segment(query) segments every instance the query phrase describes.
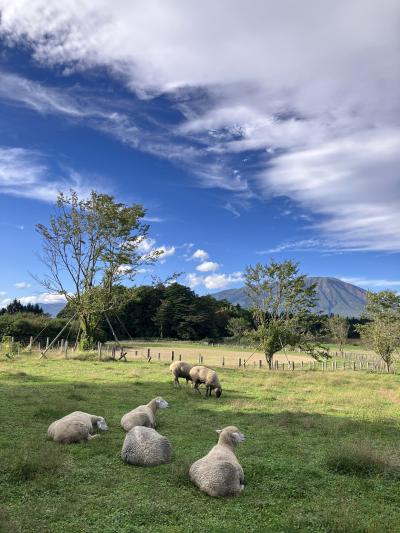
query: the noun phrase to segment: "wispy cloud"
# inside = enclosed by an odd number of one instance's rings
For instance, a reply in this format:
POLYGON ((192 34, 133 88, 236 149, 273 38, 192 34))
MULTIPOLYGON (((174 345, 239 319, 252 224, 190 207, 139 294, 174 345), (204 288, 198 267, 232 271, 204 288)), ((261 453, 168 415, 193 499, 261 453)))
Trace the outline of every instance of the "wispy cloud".
POLYGON ((373 289, 378 289, 382 290, 387 289, 400 289, 400 280, 375 279, 371 279, 356 277, 340 277, 341 280, 348 283, 366 288, 373 289))
POLYGON ((50 3, 46 0, 0 0, 2 16, 1 32, 8 40, 29 46, 36 61, 49 66, 61 66, 65 73, 104 67, 143 100, 162 94, 183 117, 177 125, 161 128, 150 137, 125 113, 118 113, 114 119, 106 110, 98 115, 96 106, 83 106, 69 94, 63 99, 51 92, 10 80, 16 88, 15 99, 38 111, 62 114, 72 120, 84 120, 93 127, 107 131, 124 142, 191 168, 200 185, 221 188, 231 195, 244 195, 287 196, 307 215, 311 211, 319 219, 313 230, 344 249, 400 251, 399 223, 400 199, 400 141, 398 88, 400 84, 398 27, 399 5, 397 0, 386 0, 384 6, 374 0, 357 0, 330 3, 328 7, 322 2, 275 2, 271 0, 253 0, 251 9, 243 9, 243 2, 228 0, 183 3, 178 1, 91 3, 83 1, 77 10, 75 0, 50 3), (258 169, 235 173, 237 157, 248 159, 249 153, 258 157, 258 169))
POLYGON ((201 249, 198 249, 193 252, 191 256, 186 259, 189 261, 194 260, 203 262, 208 260, 209 256, 209 255, 205 250, 201 249))
MULTIPOLYGON (((41 303, 45 304, 62 303, 66 303, 66 300, 64 296, 55 294, 47 293, 43 293, 35 295, 28 296, 17 298, 23 305, 41 303)), ((12 300, 11 298, 5 298, 0 303, 0 307, 4 307, 8 305, 12 300)))
MULTIPOLYGON (((85 182, 90 180, 85 180, 82 176, 71 169, 63 169, 64 174, 54 178, 53 172, 48 165, 46 158, 42 153, 36 151, 15 147, 0 147, 0 193, 29 198, 50 202, 54 201, 60 191, 67 191, 72 188, 78 191, 81 196, 85 196, 89 193, 90 189, 85 182)), ((17 229, 24 229, 20 225, 17 229)))

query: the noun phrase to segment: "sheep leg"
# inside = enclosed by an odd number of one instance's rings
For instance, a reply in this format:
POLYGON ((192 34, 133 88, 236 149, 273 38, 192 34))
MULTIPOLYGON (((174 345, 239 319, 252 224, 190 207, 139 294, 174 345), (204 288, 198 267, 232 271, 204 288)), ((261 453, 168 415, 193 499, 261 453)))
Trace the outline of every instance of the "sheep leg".
POLYGON ((194 387, 197 392, 201 395, 201 393, 199 389, 199 384, 201 383, 197 381, 194 383, 194 387))

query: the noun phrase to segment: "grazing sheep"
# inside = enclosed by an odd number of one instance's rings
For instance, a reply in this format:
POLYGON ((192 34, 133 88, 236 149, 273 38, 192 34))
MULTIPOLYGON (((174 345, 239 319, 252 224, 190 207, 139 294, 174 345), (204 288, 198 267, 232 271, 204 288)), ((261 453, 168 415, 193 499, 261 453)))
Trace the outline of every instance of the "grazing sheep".
POLYGON ((127 433, 123 445, 121 453, 121 458, 126 462, 133 465, 142 466, 153 466, 170 462, 171 458, 171 445, 167 438, 161 435, 154 429, 140 426, 136 426, 127 433))
POLYGON ((244 475, 243 470, 236 457, 234 452, 234 448, 237 443, 245 440, 244 436, 235 426, 229 426, 221 430, 216 430, 219 435, 219 441, 206 456, 193 463, 190 469, 189 474, 190 480, 202 491, 214 497, 239 495, 244 487, 244 475))
POLYGON ((145 405, 141 405, 129 412, 124 415, 121 419, 121 426, 126 432, 130 430, 136 426, 143 426, 152 428, 155 427, 155 414, 158 409, 167 408, 169 404, 164 399, 160 397, 156 397, 147 404, 145 405))
POLYGON ((203 383, 206 385, 206 396, 211 396, 211 391, 214 390, 217 398, 221 397, 222 389, 216 372, 204 366, 195 366, 191 368, 189 373, 193 383, 194 387, 200 394, 199 385, 203 383))
POLYGON ((169 368, 172 373, 174 377, 174 385, 179 387, 179 378, 185 378, 187 383, 192 380, 189 372, 193 366, 185 362, 180 361, 176 361, 171 364, 169 368))
POLYGON ((93 415, 79 411, 75 411, 54 422, 49 426, 47 434, 49 439, 53 440, 60 443, 72 443, 86 441, 98 436, 100 435, 92 435, 96 429, 104 431, 108 429, 107 423, 103 417, 93 415))

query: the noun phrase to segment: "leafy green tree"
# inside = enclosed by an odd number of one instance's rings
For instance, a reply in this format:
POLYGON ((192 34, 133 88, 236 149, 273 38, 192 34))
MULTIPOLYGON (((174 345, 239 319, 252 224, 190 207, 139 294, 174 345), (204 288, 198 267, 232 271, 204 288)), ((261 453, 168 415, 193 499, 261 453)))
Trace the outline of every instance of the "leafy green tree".
POLYGON ((29 303, 25 305, 21 303, 16 297, 12 302, 11 302, 4 308, 0 309, 0 315, 3 314, 29 313, 36 314, 43 314, 43 309, 37 304, 33 304, 29 303))
POLYGON ((396 355, 400 348, 400 296, 392 291, 382 291, 377 293, 368 292, 367 297, 367 302, 364 313, 364 317, 369 321, 364 324, 359 324, 358 329, 363 343, 371 348, 384 362, 389 373, 394 361, 396 355))
POLYGON ((250 327, 249 321, 245 318, 241 316, 242 317, 234 317, 230 318, 227 325, 227 329, 231 336, 240 343, 245 335, 246 331, 248 331, 250 327))
POLYGON ((338 345, 340 353, 343 357, 344 347, 348 339, 349 331, 350 327, 349 323, 347 319, 338 315, 335 315, 328 318, 327 323, 328 329, 333 341, 338 345))
POLYGON ((124 278, 132 278, 140 264, 156 261, 159 252, 154 252, 144 257, 139 246, 147 236, 149 227, 142 222, 146 210, 140 205, 136 204, 129 206, 115 201, 114 197, 92 191, 88 199, 80 199, 75 191, 71 191, 70 197, 61 193, 58 197, 54 213, 50 218, 49 226, 38 224, 36 228, 42 238, 43 244, 42 262, 48 267, 46 276, 39 280, 48 292, 65 295, 72 311, 78 315, 81 330, 80 345, 83 350, 91 348, 95 339, 95 331, 104 313, 116 309, 120 306, 119 295, 113 288, 124 278))
POLYGON ((315 305, 316 293, 316 284, 307 284, 305 275, 300 275, 297 263, 288 260, 280 263, 273 261, 265 265, 258 263, 254 266, 247 267, 245 273, 245 283, 248 296, 251 302, 251 309, 256 329, 249 330, 248 337, 264 351, 267 362, 271 370, 273 363, 273 357, 275 353, 288 347, 298 346, 315 358, 328 356, 326 349, 317 342, 311 333, 313 318, 311 311, 315 305))

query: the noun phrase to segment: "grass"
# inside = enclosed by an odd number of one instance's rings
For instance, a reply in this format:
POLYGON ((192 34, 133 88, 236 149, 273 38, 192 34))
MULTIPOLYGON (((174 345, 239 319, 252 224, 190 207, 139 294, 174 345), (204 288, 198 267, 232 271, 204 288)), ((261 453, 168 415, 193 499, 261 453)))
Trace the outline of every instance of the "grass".
POLYGON ((25 532, 177 532, 290 532, 294 531, 325 532, 341 531, 362 532, 400 531, 400 486, 398 466, 400 462, 400 376, 359 372, 327 373, 317 372, 277 372, 224 369, 218 370, 225 391, 220 399, 200 397, 189 388, 173 389, 167 363, 135 361, 124 363, 55 359, 41 360, 27 358, 0 362, 0 531, 25 532), (216 441, 215 429, 236 424, 248 438, 236 451, 247 477, 244 493, 236 499, 212 499, 199 492, 188 480, 187 473, 191 463, 206 453, 216 441), (173 446, 172 464, 147 469, 131 467, 122 463, 119 456, 124 436, 119 424, 122 413, 160 394, 169 401, 171 408, 158 413, 158 430, 169 438, 173 446), (46 429, 53 420, 77 409, 101 415, 107 419, 111 429, 100 438, 78 445, 63 446, 46 441, 46 429))

